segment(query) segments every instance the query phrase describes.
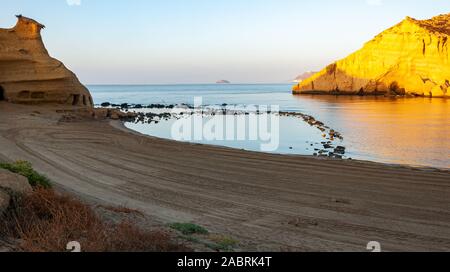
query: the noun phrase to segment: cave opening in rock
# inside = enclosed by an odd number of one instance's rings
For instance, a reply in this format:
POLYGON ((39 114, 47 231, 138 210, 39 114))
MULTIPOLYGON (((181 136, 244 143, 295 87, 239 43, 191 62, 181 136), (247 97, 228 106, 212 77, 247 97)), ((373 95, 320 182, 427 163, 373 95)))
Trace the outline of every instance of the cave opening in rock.
POLYGON ((80 96, 79 94, 74 94, 72 100, 72 105, 75 106, 79 104, 80 96))
POLYGON ((0 101, 1 101, 5 100, 5 96, 3 87, 0 85, 0 101))

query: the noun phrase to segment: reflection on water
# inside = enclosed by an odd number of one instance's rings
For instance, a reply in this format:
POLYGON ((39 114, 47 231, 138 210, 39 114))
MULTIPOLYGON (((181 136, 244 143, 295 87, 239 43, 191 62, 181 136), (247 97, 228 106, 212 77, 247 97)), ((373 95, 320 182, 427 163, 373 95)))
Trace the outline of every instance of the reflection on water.
MULTIPOLYGON (((144 104, 157 103, 175 104, 180 103, 192 104, 195 96, 201 96, 206 104, 215 105, 220 105, 224 103, 235 104, 279 105, 282 111, 300 112, 311 115, 344 135, 344 144, 347 148, 347 156, 357 159, 368 160, 389 163, 446 168, 450 168, 450 101, 443 99, 415 98, 408 99, 400 98, 342 96, 295 96, 290 93, 290 85, 203 85, 131 86, 90 86, 95 102, 99 103, 108 101, 114 103, 140 103, 144 104)), ((281 145, 279 153, 312 154, 307 141, 315 142, 319 139, 317 130, 304 126, 297 120, 295 125, 289 121, 281 121, 281 145)), ((169 125, 162 124, 145 132, 151 135, 165 137, 169 125)), ((251 146, 242 145, 236 146, 226 143, 216 143, 234 147, 252 149, 251 146)))
POLYGON ((344 142, 353 158, 384 162, 450 168, 450 101, 442 99, 416 98, 412 99, 396 98, 398 99, 368 97, 296 96, 295 98, 299 104, 307 105, 304 109, 343 133, 345 138, 344 142))
POLYGON ((343 96, 339 97, 329 96, 294 96, 299 104, 306 105, 305 110, 330 124, 345 136, 345 143, 353 158, 384 162, 450 168, 450 123, 448 117, 450 113, 450 101, 443 99, 415 98, 414 99, 396 98, 357 97, 343 96))
MULTIPOLYGON (((257 118, 257 122, 255 138, 252 140, 250 136, 249 116, 240 115, 234 116, 230 115, 226 116, 214 116, 216 117, 195 115, 201 119, 202 130, 206 128, 206 124, 214 118, 219 118, 223 120, 220 123, 224 129, 220 129, 220 137, 213 137, 209 139, 202 137, 199 139, 194 139, 194 129, 193 122, 189 121, 189 139, 180 139, 187 142, 223 146, 259 152, 266 151, 281 154, 297 154, 310 155, 322 153, 327 156, 336 147, 342 145, 342 141, 338 139, 331 141, 325 140, 321 131, 315 127, 310 125, 299 118, 291 117, 280 117, 275 127, 272 117, 278 118, 278 114, 271 117, 264 114, 257 118), (327 152, 324 148, 323 141, 331 142, 327 152), (261 134, 261 122, 268 124, 263 130, 264 134, 261 134), (274 146, 276 149, 264 149, 264 146, 274 146), (239 129, 237 124, 247 124, 239 129), (229 137, 229 130, 233 131, 231 139, 229 137), (238 134, 243 135, 243 137, 237 137, 238 134), (226 124, 231 118, 231 123, 226 124)), ((169 120, 162 120, 157 123, 148 124, 136 123, 125 123, 126 127, 147 135, 151 135, 159 138, 174 139, 172 132, 176 120, 173 118, 169 120)))

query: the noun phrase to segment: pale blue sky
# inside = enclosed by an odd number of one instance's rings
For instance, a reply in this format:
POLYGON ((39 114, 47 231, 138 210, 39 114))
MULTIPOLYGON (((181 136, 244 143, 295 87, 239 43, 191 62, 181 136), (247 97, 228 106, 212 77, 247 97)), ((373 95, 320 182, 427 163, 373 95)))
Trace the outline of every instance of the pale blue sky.
POLYGON ((47 26, 43 33, 44 41, 52 56, 61 60, 87 84, 117 83, 123 84, 194 83, 208 83, 223 78, 237 83, 288 82, 298 74, 308 70, 315 70, 360 48, 364 43, 383 30, 409 16, 422 19, 443 13, 450 13, 450 0, 228 0, 81 0, 81 5, 68 5, 66 0, 2 0, 0 12, 0 28, 11 27, 15 22, 14 14, 22 14, 36 19, 47 26))

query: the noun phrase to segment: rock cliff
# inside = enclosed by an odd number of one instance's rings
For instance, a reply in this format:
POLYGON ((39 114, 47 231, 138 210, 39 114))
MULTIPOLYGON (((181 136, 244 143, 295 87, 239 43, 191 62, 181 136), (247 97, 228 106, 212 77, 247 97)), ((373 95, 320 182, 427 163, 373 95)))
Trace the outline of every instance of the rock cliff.
POLYGON ((8 29, 0 29, 0 100, 3 100, 14 103, 22 103, 39 104, 46 103, 65 104, 85 108, 91 108, 93 104, 92 98, 89 92, 79 81, 75 75, 70 71, 59 61, 50 57, 43 43, 40 32, 45 26, 31 19, 18 15, 18 21, 15 27, 8 29))
POLYGON ((402 95, 407 94, 436 97, 450 97, 450 63, 449 58, 450 14, 438 16, 428 20, 417 20, 409 17, 393 27, 383 32, 367 43, 363 48, 344 59, 331 64, 315 75, 294 86, 293 90, 295 94, 309 93, 324 94, 387 94, 402 95))

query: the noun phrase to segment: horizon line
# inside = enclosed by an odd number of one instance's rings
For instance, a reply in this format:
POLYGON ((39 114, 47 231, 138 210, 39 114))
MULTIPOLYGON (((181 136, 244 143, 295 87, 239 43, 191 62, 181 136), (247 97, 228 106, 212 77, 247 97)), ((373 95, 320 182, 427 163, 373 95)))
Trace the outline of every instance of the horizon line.
POLYGON ((228 83, 224 84, 216 83, 82 83, 83 85, 90 86, 112 85, 117 86, 143 86, 156 85, 154 86, 161 85, 226 85, 268 85, 289 84, 295 84, 295 82, 280 82, 258 83, 253 83, 239 82, 237 83, 228 83))

